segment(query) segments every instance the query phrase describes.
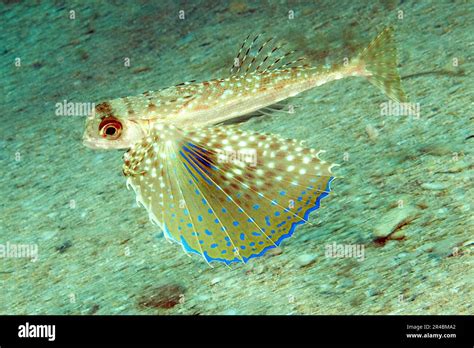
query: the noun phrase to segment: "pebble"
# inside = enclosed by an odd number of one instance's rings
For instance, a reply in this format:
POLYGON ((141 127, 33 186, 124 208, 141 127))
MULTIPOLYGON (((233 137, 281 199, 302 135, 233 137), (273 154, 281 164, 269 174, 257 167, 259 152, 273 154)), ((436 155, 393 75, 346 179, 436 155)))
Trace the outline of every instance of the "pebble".
POLYGON ((201 302, 205 302, 211 299, 211 296, 206 294, 200 294, 202 295, 198 295, 195 299, 197 300, 195 301, 201 302))
POLYGON ((427 242, 425 243, 416 249, 419 250, 421 252, 430 252, 435 248, 436 244, 433 242, 427 242))
POLYGON ((177 305, 180 301, 184 294, 185 290, 183 286, 176 284, 165 284, 152 289, 149 293, 141 297, 139 301, 139 305, 144 307, 151 308, 163 308, 168 309, 173 307, 177 305))
POLYGON ((211 281, 211 285, 214 285, 220 282, 221 280, 221 278, 217 277, 215 279, 214 277, 211 281))
POLYGON ((338 282, 338 286, 342 288, 352 288, 354 285, 354 281, 352 279, 348 278, 343 278, 338 282))
POLYGON ((73 246, 73 244, 70 240, 66 240, 65 242, 55 248, 56 251, 60 253, 63 253, 71 247, 73 246))
POLYGON ((282 254, 283 250, 279 247, 274 247, 276 248, 269 249, 266 254, 266 255, 271 256, 276 256, 282 254))
POLYGON ((366 292, 366 293, 368 297, 372 297, 377 295, 381 293, 378 289, 374 288, 369 288, 366 292))
POLYGON ((59 232, 57 231, 46 231, 41 234, 41 239, 45 241, 49 240, 56 236, 56 234, 59 232))
POLYGON ((304 254, 302 255, 301 255, 296 258, 296 262, 300 267, 304 267, 309 265, 315 261, 316 259, 316 255, 310 254, 304 254))
POLYGON ((303 233, 305 234, 301 234, 297 236, 298 240, 303 243, 306 242, 307 242, 313 238, 310 233, 303 233))
POLYGON ((433 249, 433 254, 434 254, 439 257, 444 258, 448 256, 453 253, 454 250, 459 250, 459 248, 455 249, 454 249, 457 245, 458 243, 451 239, 443 239, 445 240, 441 240, 436 243, 433 249))
POLYGON ((401 225, 409 222, 413 220, 418 214, 418 209, 412 206, 406 206, 402 208, 395 208, 391 210, 387 213, 379 218, 380 223, 374 227, 373 233, 377 237, 387 237, 393 232, 401 225))
POLYGON ((330 285, 326 283, 322 283, 324 284, 320 284, 319 289, 320 293, 327 294, 332 294, 333 292, 333 286, 330 285))
POLYGON ((443 144, 427 144, 429 145, 424 145, 419 148, 418 150, 423 153, 426 153, 427 155, 438 156, 445 156, 453 153, 451 149, 447 146, 443 144))
POLYGON ((446 208, 441 208, 437 210, 437 213, 440 215, 444 215, 449 213, 449 210, 446 208))
POLYGON ((370 140, 375 141, 378 137, 379 133, 377 129, 373 126, 369 124, 369 125, 366 126, 365 130, 370 140))
POLYGON ((430 190, 444 190, 448 188, 449 186, 448 184, 442 183, 438 183, 434 182, 432 183, 422 183, 421 186, 423 189, 430 190))
POLYGON ((457 161, 447 170, 447 171, 451 173, 457 173, 469 168, 470 165, 471 164, 466 161, 461 160, 457 161))

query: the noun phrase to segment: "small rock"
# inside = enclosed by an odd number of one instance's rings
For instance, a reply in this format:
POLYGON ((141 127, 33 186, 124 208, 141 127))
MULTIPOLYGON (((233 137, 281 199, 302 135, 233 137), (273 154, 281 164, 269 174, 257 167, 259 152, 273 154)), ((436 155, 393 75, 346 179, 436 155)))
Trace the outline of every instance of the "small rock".
POLYGON ((352 306, 357 307, 362 305, 364 300, 364 298, 360 293, 355 295, 350 298, 349 302, 351 305, 352 306))
POLYGON ((211 296, 206 294, 201 294, 203 295, 199 295, 196 297, 196 301, 199 302, 205 302, 211 299, 211 296))
POLYGON ((265 269, 265 266, 263 265, 259 265, 255 267, 255 272, 256 274, 260 274, 264 273, 265 269))
POLYGON ((56 251, 60 253, 63 253, 71 247, 72 247, 73 244, 72 243, 70 240, 68 240, 63 243, 55 248, 56 251))
POLYGON ((315 261, 316 260, 316 256, 311 254, 304 254, 302 255, 301 255, 296 258, 296 262, 300 267, 304 267, 309 265, 315 261))
POLYGON ((408 254, 404 252, 400 253, 395 257, 402 259, 400 258, 405 258, 408 254))
POLYGON ((419 151, 428 155, 439 156, 445 156, 453 153, 451 149, 445 145, 443 144, 427 144, 429 145, 424 145, 422 146, 418 149, 419 151))
POLYGON ((97 312, 100 308, 101 307, 97 304, 94 304, 89 310, 87 314, 90 315, 96 314, 97 312))
POLYGON ((249 6, 246 1, 241 1, 237 0, 235 1, 231 1, 229 6, 228 8, 230 11, 231 12, 235 14, 242 14, 248 11, 249 10, 248 6, 249 6))
POLYGON ((441 183, 437 183, 433 182, 435 183, 422 183, 421 186, 423 189, 430 190, 444 190, 448 188, 450 186, 447 184, 441 183))
POLYGON ((419 250, 421 252, 428 252, 426 253, 432 252, 435 247, 436 246, 434 242, 427 242, 416 249, 419 250))
POLYGON ((441 208, 436 211, 439 215, 444 215, 449 213, 449 210, 446 208, 441 208))
POLYGON ((390 239, 393 240, 403 240, 405 238, 405 234, 403 230, 397 230, 390 235, 390 239))
POLYGON ((450 173, 457 173, 469 168, 470 165, 471 164, 466 161, 462 160, 458 160, 460 161, 456 161, 447 171, 450 173))
POLYGON ((331 294, 333 294, 333 287, 331 285, 324 283, 319 285, 319 289, 320 293, 328 295, 331 294))
POLYGON ((366 292, 366 293, 368 297, 372 297, 377 295, 381 293, 380 290, 377 289, 372 287, 373 288, 369 288, 366 292))
POLYGON ((378 137, 379 133, 377 129, 373 126, 369 124, 369 125, 366 126, 365 130, 370 140, 375 141, 378 137))
POLYGON ((346 278, 341 279, 338 283, 338 286, 342 288, 352 288, 354 285, 354 281, 351 279, 346 277, 346 278))
POLYGON ((387 237, 397 229, 402 226, 409 223, 417 217, 418 213, 418 209, 412 206, 406 206, 402 208, 395 208, 391 210, 379 219, 380 223, 374 227, 373 233, 377 237, 387 237))
POLYGON ((183 286, 176 284, 168 284, 159 286, 148 291, 146 295, 142 296, 139 302, 139 306, 150 308, 163 308, 168 309, 173 307, 177 305, 183 297, 185 290, 183 286))
POLYGON ((215 279, 214 277, 211 281, 211 285, 214 285, 220 282, 221 280, 221 278, 217 277, 215 279))
POLYGON ((447 257, 453 253, 455 251, 459 252, 459 244, 454 241, 455 240, 447 239, 443 239, 445 240, 441 240, 437 241, 433 249, 433 254, 437 256, 438 256, 438 260, 439 262, 439 258, 443 258, 447 257))
POLYGON ((271 256, 276 256, 282 254, 283 250, 279 247, 274 247, 276 248, 269 249, 266 253, 266 255, 271 256))
POLYGON ((41 239, 45 241, 49 240, 56 236, 56 234, 59 232, 57 231, 46 231, 41 234, 41 239))

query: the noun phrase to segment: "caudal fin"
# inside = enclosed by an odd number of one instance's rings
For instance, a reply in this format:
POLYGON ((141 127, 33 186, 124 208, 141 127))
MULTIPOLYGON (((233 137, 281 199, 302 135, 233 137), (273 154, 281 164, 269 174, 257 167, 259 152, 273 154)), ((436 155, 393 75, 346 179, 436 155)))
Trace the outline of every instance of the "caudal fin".
POLYGON ((366 76, 370 82, 379 88, 390 98, 398 102, 406 102, 406 96, 401 86, 401 80, 397 68, 397 52, 392 27, 387 27, 382 31, 358 57, 358 61, 364 64, 367 74, 366 76))

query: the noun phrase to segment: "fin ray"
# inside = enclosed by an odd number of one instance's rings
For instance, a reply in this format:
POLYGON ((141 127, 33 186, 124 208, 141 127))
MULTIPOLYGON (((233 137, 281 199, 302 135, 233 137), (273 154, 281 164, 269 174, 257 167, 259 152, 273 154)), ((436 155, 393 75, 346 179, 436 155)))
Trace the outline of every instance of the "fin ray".
POLYGON ((284 139, 278 136, 244 131, 234 126, 224 126, 202 129, 182 130, 170 125, 157 125, 156 129, 132 148, 125 159, 124 170, 131 185, 148 211, 159 222, 168 238, 180 244, 185 251, 201 255, 209 262, 216 261, 227 263, 246 262, 252 258, 260 256, 292 235, 296 226, 308 221, 309 213, 318 208, 320 199, 328 195, 333 177, 329 169, 332 164, 319 160, 317 151, 302 147, 299 142, 284 139), (238 151, 248 154, 249 149, 255 151, 250 162, 244 157, 234 157, 238 151))
POLYGON ((299 57, 288 62, 284 63, 287 58, 288 58, 296 52, 295 50, 283 51, 282 50, 286 43, 276 43, 273 45, 269 45, 275 39, 272 37, 265 39, 259 46, 255 46, 262 34, 258 34, 254 38, 248 45, 250 35, 243 41, 233 63, 232 67, 230 71, 232 75, 237 74, 241 72, 246 73, 256 72, 260 73, 264 73, 274 69, 281 69, 288 68, 307 58, 304 57, 299 57), (276 57, 272 62, 271 57, 276 57))
POLYGON ((398 102, 406 102, 406 96, 401 86, 401 80, 397 68, 398 61, 395 41, 393 33, 393 27, 387 27, 370 43, 368 47, 361 52, 357 58, 361 62, 365 65, 365 69, 369 74, 367 78, 372 84, 379 88, 390 98, 398 102))

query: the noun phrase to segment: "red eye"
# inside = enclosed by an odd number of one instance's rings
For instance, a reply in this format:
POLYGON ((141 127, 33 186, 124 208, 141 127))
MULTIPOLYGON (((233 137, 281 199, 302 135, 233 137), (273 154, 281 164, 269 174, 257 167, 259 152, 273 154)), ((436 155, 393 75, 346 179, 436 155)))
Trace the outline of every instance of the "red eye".
POLYGON ((103 137, 111 140, 115 140, 116 139, 120 136, 122 128, 122 124, 116 118, 110 117, 108 117, 103 119, 99 125, 99 134, 103 137))

